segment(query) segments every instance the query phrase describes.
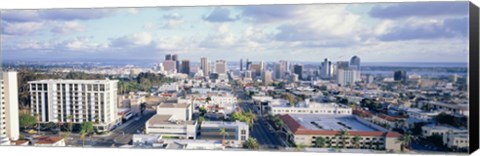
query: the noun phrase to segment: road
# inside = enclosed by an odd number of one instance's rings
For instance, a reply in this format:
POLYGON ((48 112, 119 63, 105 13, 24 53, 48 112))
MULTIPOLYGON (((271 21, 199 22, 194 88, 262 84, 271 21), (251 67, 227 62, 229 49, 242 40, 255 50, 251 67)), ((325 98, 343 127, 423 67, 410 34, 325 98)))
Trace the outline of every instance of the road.
POLYGON ((141 131, 144 129, 146 121, 152 117, 155 113, 155 111, 153 110, 146 110, 142 116, 140 117, 133 118, 121 125, 111 132, 110 133, 109 135, 105 136, 94 136, 89 144, 86 141, 86 145, 92 145, 90 146, 101 147, 111 147, 113 144, 117 147, 121 145, 125 145, 130 143, 132 139, 133 134, 138 134, 137 131, 141 131))

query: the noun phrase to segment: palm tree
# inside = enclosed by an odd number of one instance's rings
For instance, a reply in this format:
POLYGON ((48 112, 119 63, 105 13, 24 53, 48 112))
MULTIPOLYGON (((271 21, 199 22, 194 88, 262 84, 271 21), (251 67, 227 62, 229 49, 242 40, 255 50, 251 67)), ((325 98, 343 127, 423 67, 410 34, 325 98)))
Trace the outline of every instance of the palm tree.
POLYGON ((409 148, 411 143, 413 139, 413 136, 411 134, 407 133, 403 135, 396 139, 402 143, 401 149, 403 152, 404 148, 406 148, 408 149, 409 148))
POLYGON ((81 124, 80 138, 82 141, 82 146, 84 146, 85 142, 85 136, 93 131, 93 123, 91 122, 85 122, 81 124))
POLYGON ((225 128, 220 128, 219 132, 221 133, 219 134, 223 136, 222 144, 223 142, 224 144, 226 137, 227 136, 229 135, 225 128))
POLYGON ((315 147, 320 147, 321 148, 325 147, 326 139, 322 137, 317 137, 315 140, 315 147))
POLYGON ((259 149, 260 146, 259 145, 256 139, 254 138, 250 138, 246 140, 243 144, 243 146, 244 148, 256 150, 259 149))
POLYGON ((256 120, 256 115, 250 110, 244 114, 247 120, 248 125, 249 123, 250 128, 253 128, 254 121, 256 120))
POLYGON ((354 136, 351 140, 352 144, 355 148, 359 148, 360 146, 360 139, 362 139, 358 136, 354 136))
POLYGON ((344 130, 342 130, 338 132, 339 133, 335 135, 338 136, 342 141, 342 148, 346 148, 345 143, 346 145, 346 140, 349 134, 348 131, 344 130))
POLYGON ((198 123, 199 124, 200 124, 205 121, 205 117, 201 116, 197 119, 198 123))

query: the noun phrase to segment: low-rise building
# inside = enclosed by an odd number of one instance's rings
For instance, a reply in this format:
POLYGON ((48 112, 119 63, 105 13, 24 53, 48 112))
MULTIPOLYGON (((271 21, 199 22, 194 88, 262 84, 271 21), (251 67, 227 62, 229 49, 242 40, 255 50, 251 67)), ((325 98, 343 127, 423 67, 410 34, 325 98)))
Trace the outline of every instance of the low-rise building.
POLYGON ((238 121, 234 122, 212 121, 204 121, 201 125, 200 130, 200 134, 198 138, 198 139, 209 140, 223 140, 225 136, 225 144, 234 147, 242 147, 243 142, 247 140, 249 137, 249 126, 247 123, 238 121), (227 134, 224 135, 219 131, 223 128, 227 134))
POLYGON ((342 147, 362 149, 370 149, 392 151, 401 151, 401 143, 397 140, 401 135, 396 132, 392 132, 354 116, 350 115, 326 115, 296 114, 289 114, 285 115, 281 115, 280 119, 284 122, 286 126, 282 128, 282 131, 286 133, 289 140, 293 141, 298 145, 304 145, 310 147, 317 145, 317 138, 321 138, 325 140, 325 143, 320 146, 327 147, 342 147), (358 136, 359 138, 358 142, 352 142, 353 138, 358 136), (342 131, 348 132, 345 136, 340 135, 342 131))
POLYGON ((35 137, 33 143, 34 146, 54 147, 59 147, 66 146, 64 138, 60 137, 53 137, 42 136, 38 137, 35 137))
POLYGON ((198 125, 196 121, 192 121, 192 108, 190 104, 172 103, 161 103, 157 108, 157 114, 152 117, 146 122, 145 129, 145 134, 158 134, 163 136, 163 138, 193 139, 195 139, 197 131, 198 125))
POLYGON ((351 115, 352 113, 352 109, 348 107, 339 105, 334 103, 324 103, 310 102, 306 101, 306 102, 298 104, 297 106, 290 106, 285 103, 284 104, 276 105, 271 105, 270 108, 270 112, 272 115, 281 114, 315 114, 324 115, 328 114, 335 115, 351 115))

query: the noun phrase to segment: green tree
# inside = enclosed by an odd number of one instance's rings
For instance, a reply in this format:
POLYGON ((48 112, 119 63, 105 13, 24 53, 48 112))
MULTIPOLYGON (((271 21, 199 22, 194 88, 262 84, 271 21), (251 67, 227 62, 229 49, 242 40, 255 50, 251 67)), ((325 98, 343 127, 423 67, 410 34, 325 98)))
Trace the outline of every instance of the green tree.
POLYGON ((205 117, 201 116, 200 116, 197 121, 198 121, 198 124, 200 124, 204 122, 205 121, 205 117))
POLYGON ((25 128, 23 129, 31 128, 38 123, 38 121, 36 117, 29 115, 25 114, 21 114, 23 115, 20 115, 19 119, 19 123, 20 127, 25 128))
POLYGON ((325 147, 326 143, 326 139, 322 137, 317 137, 315 140, 315 147, 317 147, 321 148, 325 147))
POLYGON ((346 140, 349 135, 348 131, 344 130, 339 131, 336 135, 337 136, 342 140, 342 148, 346 148, 345 143, 346 145, 346 140))
POLYGON ((255 138, 249 138, 243 143, 243 147, 248 149, 257 150, 261 147, 260 146, 255 138))
POLYGON ((201 107, 199 108, 200 116, 204 116, 207 112, 207 110, 203 107, 201 107))
POLYGON ((352 145, 356 148, 360 148, 360 143, 361 137, 357 136, 354 136, 351 140, 352 145))
POLYGON ((50 130, 50 131, 56 128, 56 124, 53 122, 47 122, 49 123, 45 124, 43 128, 46 129, 50 130))
POLYGON ((81 125, 80 138, 82 141, 82 145, 83 147, 85 143, 85 139, 86 135, 91 134, 89 133, 93 132, 94 129, 93 124, 92 122, 83 122, 81 125))
POLYGON ((226 138, 226 136, 228 136, 229 135, 225 128, 220 128, 219 132, 221 136, 222 134, 223 138, 222 143, 224 143, 226 138))
POLYGON ((404 151, 404 147, 405 148, 409 149, 411 143, 413 139, 413 136, 411 134, 407 133, 402 135, 398 138, 396 139, 401 142, 402 146, 401 147, 401 151, 404 151))

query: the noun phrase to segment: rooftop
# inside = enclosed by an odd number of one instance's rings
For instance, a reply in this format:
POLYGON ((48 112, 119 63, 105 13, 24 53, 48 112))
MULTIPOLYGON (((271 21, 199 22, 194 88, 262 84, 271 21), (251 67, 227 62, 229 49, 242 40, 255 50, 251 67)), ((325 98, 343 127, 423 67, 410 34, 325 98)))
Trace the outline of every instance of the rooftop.
POLYGON ((384 130, 378 129, 368 125, 354 116, 348 115, 323 115, 301 114, 288 114, 280 116, 280 117, 291 131, 295 134, 304 135, 336 135, 339 131, 346 130, 350 135, 357 136, 376 136, 397 137, 401 134, 394 132, 388 132, 384 130))
POLYGON ((203 121, 201 125, 202 127, 207 126, 208 128, 208 126, 212 127, 221 126, 225 127, 230 126, 248 126, 248 124, 244 122, 237 121, 233 122, 216 121, 203 121))
POLYGON ((148 122, 150 125, 155 124, 174 124, 181 125, 185 124, 188 125, 196 123, 194 122, 196 121, 191 121, 175 120, 171 120, 172 115, 155 115, 149 119, 148 122))
POLYGON ((107 80, 109 79, 101 80, 78 80, 62 79, 47 79, 49 80, 44 80, 30 81, 27 83, 105 83, 114 82, 118 82, 118 80, 107 80))
POLYGON ((189 105, 190 104, 182 103, 162 103, 157 107, 160 108, 187 108, 189 105))
POLYGON ((35 141, 36 139, 35 144, 53 144, 58 142, 64 139, 65 138, 59 137, 53 137, 42 136, 34 138, 35 141))

